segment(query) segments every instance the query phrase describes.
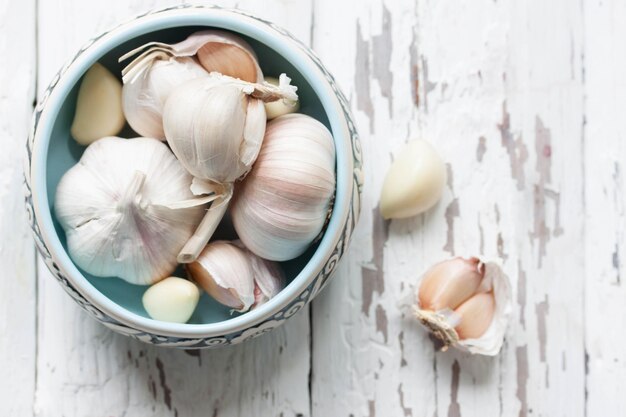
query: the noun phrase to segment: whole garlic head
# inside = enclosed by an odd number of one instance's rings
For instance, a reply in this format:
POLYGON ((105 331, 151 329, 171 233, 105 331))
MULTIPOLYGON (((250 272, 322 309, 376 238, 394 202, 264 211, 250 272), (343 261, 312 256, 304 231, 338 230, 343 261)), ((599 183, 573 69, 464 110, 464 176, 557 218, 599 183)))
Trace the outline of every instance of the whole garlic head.
POLYGON ((279 117, 268 124, 262 147, 252 170, 235 190, 235 198, 230 207, 233 223, 239 237, 247 248, 262 258, 279 261, 292 259, 302 254, 321 231, 327 218, 335 186, 335 149, 332 135, 323 124, 309 116, 298 114, 292 114, 279 117))
POLYGON ((444 344, 444 350, 451 346, 477 354, 493 356, 500 351, 511 312, 511 290, 508 278, 502 270, 498 262, 492 261, 484 261, 475 257, 467 258, 457 257, 440 262, 428 269, 422 276, 417 286, 415 314, 419 321, 444 344))
POLYGON ((191 79, 209 76, 207 72, 191 57, 173 57, 165 56, 160 59, 154 59, 133 74, 133 76, 125 75, 123 79, 124 83, 122 91, 124 113, 129 124, 133 130, 143 136, 165 140, 162 117, 163 108, 165 101, 175 87, 191 79))
POLYGON ((268 84, 254 84, 212 72, 209 77, 195 79, 182 84, 167 99, 163 115, 163 126, 168 143, 184 167, 198 180, 210 188, 215 184, 223 190, 216 202, 212 205, 194 236, 181 251, 178 260, 183 263, 193 262, 207 243, 224 213, 232 194, 232 183, 246 174, 250 169, 258 154, 265 130, 266 120, 263 102, 281 99, 297 100, 296 87, 289 85, 290 79, 283 74, 280 87, 275 87, 268 84))
POLYGON ((56 190, 55 205, 56 216, 66 234, 69 255, 79 268, 93 275, 103 277, 119 277, 133 284, 151 284, 168 276, 177 266, 177 254, 190 237, 201 220, 210 197, 195 198, 189 187, 193 179, 178 161, 165 144, 155 139, 147 138, 124 139, 113 137, 108 137, 96 141, 87 148, 78 163, 64 174, 56 190))
POLYGON ((423 140, 413 140, 404 146, 398 153, 385 178, 380 199, 380 208, 382 216, 386 219, 395 219, 411 217, 420 214, 435 205, 439 199, 446 181, 446 171, 444 163, 434 148, 427 142, 423 140))

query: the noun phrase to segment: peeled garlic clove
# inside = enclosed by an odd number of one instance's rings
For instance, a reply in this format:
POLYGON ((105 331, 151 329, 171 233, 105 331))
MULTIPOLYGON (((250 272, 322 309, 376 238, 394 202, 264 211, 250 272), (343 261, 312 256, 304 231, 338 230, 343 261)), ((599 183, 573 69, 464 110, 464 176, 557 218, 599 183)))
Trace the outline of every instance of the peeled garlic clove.
POLYGON ((103 137, 116 135, 123 129, 125 121, 122 109, 122 86, 119 80, 107 69, 99 63, 95 63, 85 74, 79 88, 74 119, 70 131, 73 138, 81 145, 87 145, 103 137))
POLYGON ((79 162, 65 173, 58 185, 54 202, 56 217, 65 231, 69 255, 79 268, 90 274, 101 277, 119 277, 131 283, 144 285, 156 282, 170 275, 177 265, 177 254, 189 239, 205 213, 207 198, 194 196, 190 189, 192 178, 164 143, 154 139, 145 138, 127 139, 108 137, 96 141, 85 150, 79 162))
POLYGON ((435 150, 428 142, 421 140, 413 140, 403 147, 392 164, 384 180, 380 202, 381 215, 386 219, 395 219, 411 217, 420 214, 435 205, 439 199, 446 181, 446 171, 443 161, 435 150))
MULTIPOLYGON (((296 102, 282 100, 278 100, 273 102, 265 103, 264 104, 267 117, 268 120, 274 119, 280 116, 288 114, 297 112, 300 107, 299 101, 294 101, 296 102)), ((272 77, 265 77, 265 82, 275 86, 279 86, 279 79, 272 77)))
MULTIPOLYGON (((476 286, 476 275, 473 275, 476 258, 472 257, 467 260, 460 258, 455 258, 428 269, 418 282, 417 291, 418 306, 414 309, 416 317, 432 334, 443 342, 444 350, 451 346, 477 354, 493 356, 500 351, 512 309, 511 289, 508 277, 504 273, 499 262, 479 259, 475 269, 482 273, 480 282, 476 286), (457 290, 453 297, 447 296, 447 301, 434 307, 429 301, 429 296, 421 293, 435 294, 437 290, 445 287, 442 283, 454 286, 457 290), (458 276, 446 279, 432 273, 437 269, 442 274, 446 272, 462 272, 458 276), (461 303, 453 307, 461 298, 465 298, 461 303), (433 275, 441 278, 432 279, 433 275), (470 296, 465 297, 473 290, 470 296), (464 264, 458 263, 460 259, 464 264)), ((447 293, 447 289, 440 294, 447 293)))
POLYGON ((235 190, 235 198, 231 205, 231 214, 234 226, 240 239, 250 251, 265 259, 280 261, 292 259, 302 254, 322 230, 327 217, 335 187, 335 151, 333 137, 325 126, 308 115, 292 114, 279 117, 268 124, 261 150, 251 171, 235 190))
POLYGON ((145 309, 151 318, 162 321, 178 323, 185 323, 189 320, 195 309, 198 303, 200 294, 196 285, 187 280, 176 277, 169 277, 151 286, 144 294, 142 300, 145 309))
POLYGON ((239 312, 248 311, 254 302, 254 273, 251 264, 245 251, 229 242, 223 241, 215 241, 206 246, 196 261, 186 266, 192 278, 210 295, 219 302, 239 312))
POLYGON ((191 57, 175 58, 171 56, 164 59, 155 59, 132 77, 124 77, 123 96, 123 107, 125 116, 133 130, 143 136, 165 140, 162 117, 164 103, 174 88, 188 80, 208 76, 207 72, 191 57))
POLYGON ((434 265, 425 275, 421 282, 418 299, 419 297, 420 308, 435 311, 442 310, 446 308, 455 309, 474 294, 477 290, 482 280, 483 275, 477 258, 472 258, 468 260, 458 257, 434 265))
POLYGON ((493 319, 495 308, 495 300, 493 295, 490 291, 489 293, 479 293, 474 295, 454 310, 455 314, 459 316, 460 323, 455 327, 460 339, 472 339, 481 337, 489 327, 493 319))

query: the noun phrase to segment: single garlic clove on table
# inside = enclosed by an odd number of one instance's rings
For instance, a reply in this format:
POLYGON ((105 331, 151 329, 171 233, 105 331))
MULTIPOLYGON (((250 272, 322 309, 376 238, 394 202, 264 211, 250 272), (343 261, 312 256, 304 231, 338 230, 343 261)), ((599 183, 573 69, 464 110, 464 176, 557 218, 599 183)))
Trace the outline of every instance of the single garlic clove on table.
POLYGON ((196 285, 189 281, 182 278, 174 277, 168 277, 147 289, 142 298, 143 306, 151 318, 161 321, 179 323, 185 323, 189 320, 195 309, 198 303, 200 294, 196 285))
POLYGON ((439 199, 446 181, 446 170, 442 160, 435 150, 428 142, 421 140, 413 140, 404 146, 398 153, 385 178, 380 199, 380 208, 382 216, 386 219, 395 219, 411 217, 420 214, 435 205, 439 199))
MULTIPOLYGON (((276 118, 280 116, 292 113, 296 113, 300 109, 300 104, 299 100, 294 101, 278 100, 277 101, 265 103, 264 104, 267 117, 267 120, 271 120, 276 118)), ((279 79, 272 77, 266 77, 265 82, 275 86, 279 86, 279 79)))
POLYGON ((430 268, 422 275, 417 287, 417 305, 414 309, 416 317, 432 334, 443 342, 445 351, 449 345, 478 354, 494 356, 500 351, 512 309, 512 300, 510 284, 499 263, 494 261, 484 261, 475 257, 467 259, 458 257, 441 262, 430 268))
POLYGON ((83 76, 78 92, 75 115, 70 130, 72 136, 80 145, 87 145, 103 137, 116 135, 123 129, 125 122, 122 106, 122 84, 108 69, 96 62, 83 76))
POLYGON ((301 255, 321 231, 327 218, 335 188, 335 151, 333 137, 323 124, 309 116, 298 114, 291 114, 279 117, 268 124, 260 153, 252 170, 236 188, 234 201, 231 205, 231 214, 234 226, 240 239, 250 251, 263 258, 276 261, 285 261, 301 255))

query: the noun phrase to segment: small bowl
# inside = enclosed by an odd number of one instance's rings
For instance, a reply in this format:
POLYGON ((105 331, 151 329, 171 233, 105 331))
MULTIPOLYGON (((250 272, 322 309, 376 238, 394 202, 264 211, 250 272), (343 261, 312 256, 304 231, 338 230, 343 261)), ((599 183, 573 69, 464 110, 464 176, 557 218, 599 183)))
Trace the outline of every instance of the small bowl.
POLYGON ((312 51, 282 28, 239 11, 203 6, 182 5, 145 14, 89 41, 54 78, 35 110, 32 129, 27 144, 27 158, 25 168, 26 202, 30 223, 39 250, 47 266, 73 300, 104 325, 118 332, 148 343, 189 348, 205 348, 238 343, 271 330, 299 311, 318 294, 333 273, 348 244, 359 214, 362 181, 360 145, 347 102, 332 77, 312 51), (285 71, 299 88, 301 110, 324 123, 332 131, 336 147, 337 187, 332 213, 320 240, 298 259, 281 264, 289 280, 286 288, 263 306, 240 315, 231 315, 228 309, 216 303, 204 294, 190 322, 185 324, 168 323, 150 319, 141 303, 141 296, 146 287, 131 285, 117 278, 98 278, 81 271, 68 256, 64 233, 53 215, 54 198, 56 187, 62 175, 78 161, 84 149, 71 138, 69 131, 74 112, 78 87, 82 76, 93 63, 100 62, 117 74, 122 70, 117 58, 127 51, 148 41, 177 42, 196 30, 209 27, 225 29, 236 33, 248 40, 257 53, 264 72, 272 76, 285 71))

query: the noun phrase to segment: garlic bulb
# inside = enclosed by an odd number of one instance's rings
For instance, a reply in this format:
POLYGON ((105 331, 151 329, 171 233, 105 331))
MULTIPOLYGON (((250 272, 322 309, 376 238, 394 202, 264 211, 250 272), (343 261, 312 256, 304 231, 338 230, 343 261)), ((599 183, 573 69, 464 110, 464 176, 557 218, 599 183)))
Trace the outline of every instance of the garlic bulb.
POLYGON ((174 277, 168 277, 149 287, 144 294, 142 298, 142 302, 145 309, 150 317, 156 320, 179 323, 185 323, 189 320, 195 309, 198 303, 200 294, 196 285, 189 281, 182 278, 174 277))
POLYGON ((204 213, 206 204, 216 196, 195 197, 189 189, 192 179, 165 144, 155 139, 146 138, 126 139, 108 137, 96 141, 87 148, 78 163, 64 174, 56 190, 55 205, 56 216, 66 234, 69 253, 76 265, 92 275, 103 277, 116 276, 134 284, 151 284, 169 275, 177 265, 176 256, 196 228, 204 213))
POLYGON ((132 77, 128 73, 123 76, 123 107, 125 116, 133 130, 143 136, 165 140, 165 135, 163 131, 162 112, 165 101, 175 87, 191 79, 208 76, 208 74, 196 60, 190 57, 177 58, 159 54, 159 58, 155 58, 147 65, 141 67, 139 71, 132 72, 132 77))
POLYGON ((247 173, 255 160, 261 146, 265 129, 266 119, 263 102, 284 98, 292 100, 297 100, 296 88, 289 84, 289 78, 282 74, 280 87, 249 83, 212 72, 209 77, 194 79, 179 86, 167 99, 163 114, 163 126, 168 143, 177 157, 186 169, 200 181, 214 183, 223 186, 224 192, 212 207, 191 241, 181 250, 179 261, 185 263, 192 262, 207 243, 229 201, 233 182, 247 173))
POLYGON ((248 311, 253 305, 259 305, 278 293, 284 284, 282 273, 278 266, 269 261, 262 260, 247 250, 239 242, 215 241, 206 246, 196 261, 187 265, 187 269, 191 277, 215 299, 219 302, 240 312, 248 311), (261 294, 256 294, 258 287, 261 294))
POLYGON ((511 312, 511 290, 509 282, 498 263, 492 261, 486 262, 474 257, 467 259, 457 257, 439 263, 428 269, 423 275, 418 285, 417 295, 418 305, 415 309, 416 316, 425 327, 444 343, 444 350, 451 345, 474 353, 493 356, 497 354, 501 348, 511 312))
MULTIPOLYGON (((298 112, 300 105, 299 101, 295 101, 277 100, 278 101, 269 102, 264 104, 266 113, 267 119, 270 120, 283 115, 298 112)), ((275 86, 279 86, 279 79, 272 77, 266 77, 265 82, 275 86)))
POLYGON ((80 85, 77 98, 75 115, 70 129, 72 137, 80 144, 85 146, 103 137, 116 135, 123 129, 125 121, 122 109, 122 102, 121 98, 122 88, 120 81, 107 69, 99 63, 95 63, 85 74, 80 85))
POLYGON ((421 140, 413 140, 403 147, 392 164, 385 178, 380 199, 380 208, 382 216, 386 219, 395 219, 411 217, 420 214, 435 205, 439 199, 446 181, 446 170, 443 162, 435 150, 428 142, 421 140))
POLYGON ((289 260, 302 254, 321 231, 327 217, 335 186, 335 151, 333 137, 325 126, 311 117, 299 113, 279 117, 268 124, 262 148, 252 170, 238 187, 231 208, 233 223, 239 237, 248 249, 262 258, 278 261, 289 260))

